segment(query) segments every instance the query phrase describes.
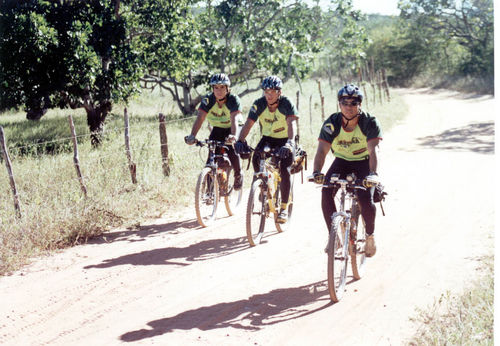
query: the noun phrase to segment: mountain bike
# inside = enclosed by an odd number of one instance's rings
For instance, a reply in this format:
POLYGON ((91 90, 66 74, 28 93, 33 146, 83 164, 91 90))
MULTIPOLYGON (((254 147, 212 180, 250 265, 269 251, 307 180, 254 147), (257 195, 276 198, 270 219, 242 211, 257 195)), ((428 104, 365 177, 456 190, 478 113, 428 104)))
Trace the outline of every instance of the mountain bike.
MULTIPOLYGON (((331 217, 331 223, 327 245, 325 251, 328 256, 327 276, 328 278, 328 289, 332 302, 338 302, 342 297, 345 290, 348 262, 350 256, 353 278, 357 280, 363 276, 366 259, 365 251, 366 235, 365 225, 356 193, 356 190, 365 190, 371 186, 362 181, 356 179, 354 174, 347 175, 346 179, 340 179, 338 173, 331 176, 330 181, 323 183, 322 187, 338 189, 340 194, 338 211, 333 213, 331 217)), ((314 178, 310 177, 308 181, 314 181, 314 178)))
POLYGON ((290 191, 288 204, 287 208, 288 216, 286 223, 278 223, 278 215, 280 211, 281 202, 280 183, 281 185, 280 168, 280 160, 278 160, 278 149, 272 152, 269 146, 264 146, 259 165, 259 171, 254 174, 254 180, 251 186, 247 205, 246 216, 246 232, 248 241, 251 246, 260 245, 264 232, 266 219, 272 215, 274 218, 275 225, 278 232, 282 232, 288 229, 290 226, 293 208, 293 196, 294 176, 290 174, 290 191))
POLYGON ((213 223, 216 217, 217 209, 219 203, 222 197, 229 216, 234 215, 242 200, 242 188, 235 190, 232 183, 234 180, 234 173, 227 152, 229 149, 228 144, 222 141, 209 140, 203 141, 196 141, 196 145, 201 147, 207 146, 209 152, 207 164, 201 172, 198 178, 195 191, 195 208, 198 222, 202 227, 206 227, 213 223))

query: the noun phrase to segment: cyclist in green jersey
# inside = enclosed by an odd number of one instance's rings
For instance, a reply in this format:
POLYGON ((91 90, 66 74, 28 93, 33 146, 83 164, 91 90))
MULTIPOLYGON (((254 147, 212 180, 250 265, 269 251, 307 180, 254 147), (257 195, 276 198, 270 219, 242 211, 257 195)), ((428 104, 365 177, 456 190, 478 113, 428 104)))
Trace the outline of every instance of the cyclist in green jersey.
MULTIPOLYGON (((185 142, 190 145, 196 143, 196 136, 206 118, 212 127, 209 137, 210 140, 225 141, 231 143, 235 142, 239 129, 238 121, 242 120, 241 111, 241 106, 239 97, 230 93, 230 87, 231 83, 229 78, 226 74, 220 73, 212 76, 209 83, 212 88, 212 92, 204 96, 198 109, 198 114, 191 131, 190 135, 185 137, 185 142)), ((239 157, 232 146, 229 145, 228 156, 235 173, 234 189, 239 190, 242 186, 241 165, 239 157)))
POLYGON ((295 106, 286 96, 282 95, 282 88, 283 84, 280 78, 276 76, 269 76, 264 79, 261 85, 265 95, 256 100, 251 107, 248 117, 243 127, 236 143, 235 148, 238 153, 245 154, 249 152, 249 149, 245 139, 253 125, 258 120, 261 126, 262 137, 255 149, 252 162, 255 173, 259 171, 259 165, 262 149, 267 145, 273 150, 279 150, 280 170, 281 181, 280 190, 282 201, 277 221, 285 224, 288 218, 287 209, 290 190, 290 167, 293 163, 295 152, 295 145, 294 140, 296 132, 296 122, 298 115, 295 106))
MULTIPOLYGON (((318 147, 314 160, 313 175, 317 183, 328 181, 333 174, 340 174, 340 179, 345 179, 347 174, 354 173, 358 179, 365 179, 373 183, 378 183, 379 179, 377 173, 378 159, 377 155, 378 145, 383 136, 378 120, 361 109, 363 94, 356 85, 350 84, 340 89, 338 93, 338 100, 341 112, 333 114, 323 123, 318 141, 318 147), (331 149, 335 159, 325 175, 321 174, 326 156, 331 149)), ((365 222, 367 236, 365 249, 367 258, 373 256, 376 251, 374 232, 376 209, 373 199, 374 189, 373 187, 366 191, 359 191, 357 195, 361 208, 361 212, 365 222)), ((322 209, 327 228, 330 228, 331 216, 336 210, 334 199, 335 190, 331 188, 322 188, 322 209)))

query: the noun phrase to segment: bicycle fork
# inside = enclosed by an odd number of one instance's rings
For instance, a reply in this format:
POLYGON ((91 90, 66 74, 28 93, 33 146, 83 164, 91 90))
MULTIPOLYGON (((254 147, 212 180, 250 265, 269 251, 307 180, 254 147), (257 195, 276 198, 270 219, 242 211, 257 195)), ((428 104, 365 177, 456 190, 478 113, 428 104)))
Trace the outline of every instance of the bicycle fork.
POLYGON ((327 246, 324 251, 328 254, 330 250, 335 250, 335 243, 336 239, 339 239, 342 250, 342 252, 340 253, 335 252, 335 259, 340 260, 345 260, 350 248, 351 248, 352 244, 349 244, 350 239, 349 236, 351 220, 350 214, 345 212, 336 212, 332 214, 332 225, 328 240, 327 246), (342 219, 339 223, 338 227, 333 227, 334 222, 337 217, 342 217, 342 219), (334 229, 338 234, 332 234, 334 229))

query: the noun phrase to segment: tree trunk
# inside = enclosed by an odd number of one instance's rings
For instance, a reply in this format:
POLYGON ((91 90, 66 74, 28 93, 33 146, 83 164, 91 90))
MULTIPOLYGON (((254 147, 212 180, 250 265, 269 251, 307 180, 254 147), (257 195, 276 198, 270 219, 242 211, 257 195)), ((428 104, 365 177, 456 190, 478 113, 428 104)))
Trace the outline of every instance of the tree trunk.
POLYGON ((105 101, 104 103, 96 107, 86 107, 87 117, 87 123, 89 127, 90 131, 91 141, 92 146, 96 147, 100 145, 101 141, 102 134, 104 127, 104 123, 107 115, 111 110, 112 106, 110 101, 105 101))

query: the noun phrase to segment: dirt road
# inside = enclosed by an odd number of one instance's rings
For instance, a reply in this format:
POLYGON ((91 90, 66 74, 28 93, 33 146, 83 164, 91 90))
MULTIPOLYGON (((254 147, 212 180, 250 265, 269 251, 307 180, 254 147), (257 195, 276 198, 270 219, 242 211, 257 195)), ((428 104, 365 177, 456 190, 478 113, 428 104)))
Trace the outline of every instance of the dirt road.
POLYGON ((117 230, 90 244, 69 249, 48 258, 41 259, 11 276, 0 278, 0 345, 110 345, 123 343, 179 345, 400 345, 416 331, 409 317, 416 315, 415 308, 424 308, 448 291, 459 292, 475 277, 480 256, 493 252, 494 198, 491 185, 494 169, 494 126, 493 99, 486 97, 463 97, 455 93, 418 90, 399 90, 411 108, 409 117, 384 137, 381 147, 380 175, 390 194, 385 206, 386 216, 382 217, 379 208, 376 229, 378 254, 368 261, 366 275, 359 281, 348 283, 343 301, 332 305, 326 290, 326 256, 323 252, 327 234, 320 211, 320 190, 309 184, 296 184, 296 203, 293 229, 284 233, 269 232, 260 246, 249 248, 245 236, 243 216, 220 218, 213 227, 202 229, 197 226, 193 210, 142 226, 137 230, 117 230))

